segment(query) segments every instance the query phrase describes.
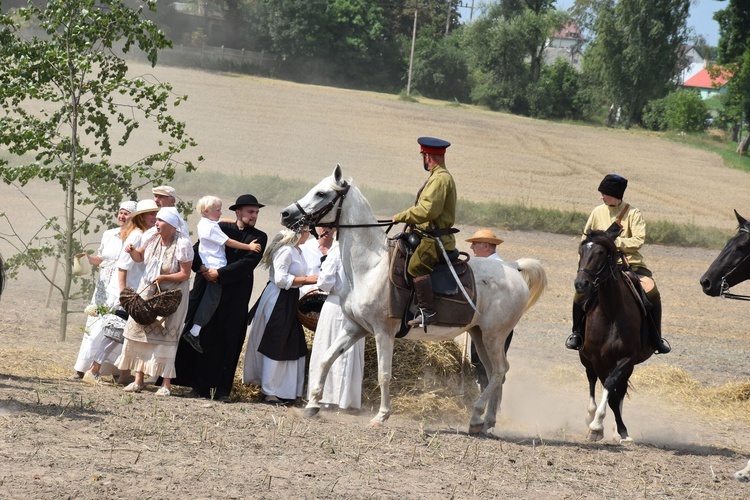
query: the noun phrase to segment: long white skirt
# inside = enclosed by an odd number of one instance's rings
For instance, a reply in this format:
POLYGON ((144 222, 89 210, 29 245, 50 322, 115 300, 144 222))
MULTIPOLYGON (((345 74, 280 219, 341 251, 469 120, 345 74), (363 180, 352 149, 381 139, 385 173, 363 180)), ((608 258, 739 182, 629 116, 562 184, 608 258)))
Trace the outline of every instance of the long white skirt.
MULTIPOLYGON (((365 339, 361 339, 335 361, 328 374, 325 382, 323 394, 320 402, 324 404, 334 404, 343 409, 352 408, 359 409, 361 405, 362 384, 364 368, 365 339)), ((313 342, 310 364, 310 386, 318 375, 326 352, 343 330, 344 318, 337 295, 329 295, 322 308, 313 342)), ((308 398, 309 400, 312 387, 308 387, 308 398)))
POLYGON ((263 394, 291 400, 304 396, 305 356, 296 360, 284 361, 273 360, 258 352, 258 347, 261 342, 266 325, 270 317, 279 294, 279 288, 273 284, 269 284, 263 291, 254 318, 248 330, 247 343, 243 365, 243 383, 259 385, 263 394))
POLYGON ((104 320, 98 316, 94 317, 90 316, 87 319, 86 332, 83 336, 77 359, 74 366, 75 371, 85 372, 91 368, 93 362, 95 361, 101 364, 100 375, 106 376, 111 375, 118 375, 120 370, 114 365, 122 349, 122 345, 113 341, 104 335, 104 320))

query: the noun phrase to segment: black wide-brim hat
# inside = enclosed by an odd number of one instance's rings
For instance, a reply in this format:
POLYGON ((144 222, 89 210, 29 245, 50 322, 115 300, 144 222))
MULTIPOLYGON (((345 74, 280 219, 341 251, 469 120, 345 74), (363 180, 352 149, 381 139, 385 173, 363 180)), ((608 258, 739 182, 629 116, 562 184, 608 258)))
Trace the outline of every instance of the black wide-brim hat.
POLYGON ((238 197, 234 205, 230 206, 228 210, 235 210, 242 206, 256 206, 260 208, 264 207, 265 205, 258 202, 255 196, 251 194, 245 194, 238 197))

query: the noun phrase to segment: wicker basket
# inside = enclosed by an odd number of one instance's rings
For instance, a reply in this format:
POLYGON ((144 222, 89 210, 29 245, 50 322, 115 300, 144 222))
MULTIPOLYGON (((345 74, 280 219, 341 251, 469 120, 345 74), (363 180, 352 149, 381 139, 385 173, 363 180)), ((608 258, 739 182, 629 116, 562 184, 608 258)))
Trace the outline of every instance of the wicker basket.
POLYGON ((171 289, 162 292, 157 284, 159 292, 152 297, 146 300, 147 305, 155 312, 157 316, 166 317, 174 313, 178 308, 182 299, 182 291, 179 289, 171 289))
POLYGON ((120 303, 123 309, 140 325, 149 325, 156 321, 157 315, 142 297, 131 287, 125 287, 122 291, 120 297, 120 303))
POLYGON ((318 321, 323 304, 327 298, 327 294, 318 290, 311 290, 298 300, 298 309, 297 313, 300 323, 305 327, 313 331, 315 331, 317 327, 318 321))

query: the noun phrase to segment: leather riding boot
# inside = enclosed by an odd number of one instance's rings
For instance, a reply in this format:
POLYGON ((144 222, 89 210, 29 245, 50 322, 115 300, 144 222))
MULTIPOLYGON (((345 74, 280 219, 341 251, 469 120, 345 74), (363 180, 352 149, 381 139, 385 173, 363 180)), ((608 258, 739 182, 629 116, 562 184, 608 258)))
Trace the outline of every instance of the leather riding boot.
POLYGON ((660 294, 656 288, 647 294, 647 295, 652 305, 650 312, 654 328, 651 328, 653 337, 654 345, 657 354, 665 354, 671 352, 671 347, 668 342, 663 339, 661 335, 662 306, 660 296, 660 294), (653 293, 655 289, 657 293, 653 293))
POLYGON ((437 320, 436 312, 434 309, 434 300, 432 288, 432 284, 430 275, 422 275, 414 278, 413 283, 418 304, 420 310, 420 314, 412 320, 408 322, 408 326, 418 326, 423 327, 430 324, 434 324, 437 320))
POLYGON ((566 340, 565 344, 566 348, 574 350, 580 350, 583 346, 584 341, 585 313, 582 306, 578 302, 574 301, 572 314, 573 320, 573 325, 572 332, 566 340))

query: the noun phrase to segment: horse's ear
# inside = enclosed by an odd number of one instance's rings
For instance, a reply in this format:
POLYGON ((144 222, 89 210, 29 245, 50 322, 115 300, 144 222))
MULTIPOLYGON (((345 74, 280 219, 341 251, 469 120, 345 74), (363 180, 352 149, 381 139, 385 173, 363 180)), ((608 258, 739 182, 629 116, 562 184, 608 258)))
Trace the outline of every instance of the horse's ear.
POLYGON ((340 164, 337 163, 332 175, 337 185, 341 185, 342 175, 342 170, 340 164))
POLYGON ((747 222, 735 209, 734 212, 740 226, 744 225, 747 222))

